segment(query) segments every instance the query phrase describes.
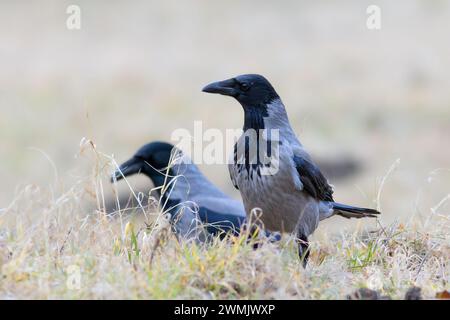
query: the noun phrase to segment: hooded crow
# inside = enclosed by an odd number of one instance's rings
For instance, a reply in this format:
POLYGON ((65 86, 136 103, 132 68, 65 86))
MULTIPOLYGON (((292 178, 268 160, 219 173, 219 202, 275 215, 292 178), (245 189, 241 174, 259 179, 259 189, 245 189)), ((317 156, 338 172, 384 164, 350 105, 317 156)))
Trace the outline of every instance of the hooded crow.
POLYGON ((256 207, 262 211, 261 220, 267 230, 296 233, 299 244, 299 255, 306 266, 309 252, 308 236, 312 234, 321 220, 337 215, 349 218, 375 217, 379 212, 373 209, 362 208, 341 204, 334 201, 332 188, 324 176, 299 141, 289 122, 285 108, 278 94, 265 77, 255 74, 247 74, 226 80, 212 83, 203 88, 203 92, 214 93, 234 97, 244 108, 244 120, 243 133, 236 143, 234 149, 234 158, 229 165, 231 180, 242 196, 247 215, 256 207))
POLYGON ((118 169, 113 173, 111 180, 115 181, 134 174, 142 173, 151 179, 164 207, 171 215, 175 233, 184 238, 196 238, 203 241, 210 235, 223 235, 229 231, 237 235, 246 219, 245 211, 242 203, 229 197, 220 190, 203 175, 196 165, 191 162, 189 158, 171 144, 163 142, 153 142, 145 145, 138 150, 132 158, 120 165, 118 169), (206 235, 201 231, 204 224, 206 231, 206 235))

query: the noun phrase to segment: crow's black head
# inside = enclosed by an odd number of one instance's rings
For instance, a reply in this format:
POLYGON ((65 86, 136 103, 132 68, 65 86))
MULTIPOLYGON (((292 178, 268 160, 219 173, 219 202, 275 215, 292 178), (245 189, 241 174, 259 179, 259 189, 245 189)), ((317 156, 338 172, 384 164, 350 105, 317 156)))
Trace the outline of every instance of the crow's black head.
POLYGON ((275 99, 280 97, 266 78, 257 74, 245 74, 247 75, 242 75, 226 80, 212 83, 203 88, 202 92, 212 93, 216 93, 233 97, 240 102, 241 105, 245 108, 253 108, 266 105, 275 99))
POLYGON ((171 160, 171 156, 174 146, 168 143, 160 142, 153 142, 145 145, 138 150, 133 157, 119 166, 119 169, 114 172, 110 181, 120 180, 125 177, 135 174, 142 173, 151 178, 156 187, 162 185, 164 181, 166 170, 171 160))

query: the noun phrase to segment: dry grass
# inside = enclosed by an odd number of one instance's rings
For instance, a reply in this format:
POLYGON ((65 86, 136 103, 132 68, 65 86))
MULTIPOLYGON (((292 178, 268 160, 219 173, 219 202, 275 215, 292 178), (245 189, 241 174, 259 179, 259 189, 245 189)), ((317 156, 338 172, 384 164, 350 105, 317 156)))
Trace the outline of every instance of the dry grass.
POLYGON ((98 210, 91 210, 81 205, 93 196, 100 209, 104 205, 102 177, 111 171, 111 159, 96 151, 91 143, 87 142, 94 164, 91 178, 65 190, 61 186, 50 189, 29 185, 20 189, 11 205, 1 210, 0 221, 0 298, 79 299, 125 298, 130 299, 193 299, 342 299, 359 287, 369 287, 393 298, 402 298, 408 288, 414 285, 421 287, 424 298, 433 298, 437 292, 449 288, 450 224, 448 216, 440 214, 436 207, 427 220, 417 215, 413 221, 393 224, 383 227, 379 224, 372 230, 360 228, 351 233, 330 236, 323 232, 316 235, 312 245, 311 259, 307 268, 303 269, 297 258, 293 239, 287 235, 278 245, 266 242, 257 250, 253 249, 254 240, 247 241, 248 235, 218 239, 207 245, 179 242, 171 232, 166 219, 156 210, 147 211, 145 218, 139 208, 133 215, 123 216, 118 212, 112 216, 98 210), (158 217, 158 223, 150 223, 158 217))

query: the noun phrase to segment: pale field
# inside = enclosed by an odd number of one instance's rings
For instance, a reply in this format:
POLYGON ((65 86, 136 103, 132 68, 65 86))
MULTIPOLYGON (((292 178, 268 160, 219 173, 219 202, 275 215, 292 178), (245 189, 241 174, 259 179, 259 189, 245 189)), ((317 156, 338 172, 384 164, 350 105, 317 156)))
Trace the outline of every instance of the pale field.
MULTIPOLYGON (((399 299, 410 285, 420 285, 428 298, 449 286, 450 102, 450 3, 446 1, 377 1, 382 10, 382 30, 372 32, 366 28, 366 7, 373 2, 355 0, 337 4, 331 1, 267 3, 259 1, 170 1, 159 2, 79 1, 82 12, 82 28, 78 31, 68 31, 65 24, 67 1, 0 2, 0 178, 0 230, 1 298, 341 298, 359 286, 372 286, 399 299), (130 264, 128 256, 130 232, 126 234, 124 226, 129 217, 106 220, 96 208, 96 199, 110 199, 114 191, 107 180, 112 168, 103 155, 112 156, 119 162, 126 160, 140 145, 155 140, 168 140, 176 128, 192 129, 195 120, 203 120, 203 128, 241 128, 243 118, 241 107, 230 99, 201 93, 201 87, 210 82, 249 72, 263 74, 272 82, 286 105, 293 126, 303 144, 318 158, 350 156, 360 160, 364 169, 350 179, 333 182, 337 201, 362 206, 378 206, 383 211, 379 221, 352 221, 336 218, 323 222, 313 238, 313 260, 306 270, 301 269, 290 241, 280 247, 269 245, 252 252, 250 244, 221 242, 205 249, 177 243, 171 236, 158 251, 149 246, 159 235, 139 233, 138 244, 142 251, 130 264), (69 290, 66 285, 68 265, 82 267, 81 290, 69 290), (82 138, 91 139, 102 156, 96 156, 90 147, 80 148, 82 138), (368 231, 379 230, 372 243, 362 236, 368 231), (363 258, 375 242, 377 246, 365 263, 363 258), (381 225, 389 230, 380 235, 381 225)), ((224 165, 200 166, 207 176, 229 194, 237 198, 224 165)), ((131 186, 139 188, 150 183, 143 177, 130 178, 131 186)), ((136 214, 135 230, 144 227, 142 215, 136 214)), ((125 194, 128 187, 120 183, 119 190, 125 194)))

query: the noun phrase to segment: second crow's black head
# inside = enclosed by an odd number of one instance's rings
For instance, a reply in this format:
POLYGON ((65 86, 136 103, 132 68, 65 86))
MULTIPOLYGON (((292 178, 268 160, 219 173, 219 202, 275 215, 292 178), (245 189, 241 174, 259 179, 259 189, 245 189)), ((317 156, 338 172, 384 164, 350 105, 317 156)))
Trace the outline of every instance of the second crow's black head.
POLYGON ((150 178, 153 181, 154 185, 158 187, 164 184, 166 170, 171 160, 171 156, 174 146, 168 143, 162 142, 153 142, 145 145, 138 150, 133 156, 133 157, 120 165, 119 169, 114 172, 111 178, 111 181, 120 180, 125 177, 140 173, 144 174, 150 178))
POLYGON ((203 88, 203 92, 220 94, 233 97, 240 102, 240 103, 244 108, 252 108, 265 105, 278 98, 280 98, 273 87, 265 77, 257 74, 245 74, 247 75, 242 75, 226 80, 215 82, 208 85, 203 88))

